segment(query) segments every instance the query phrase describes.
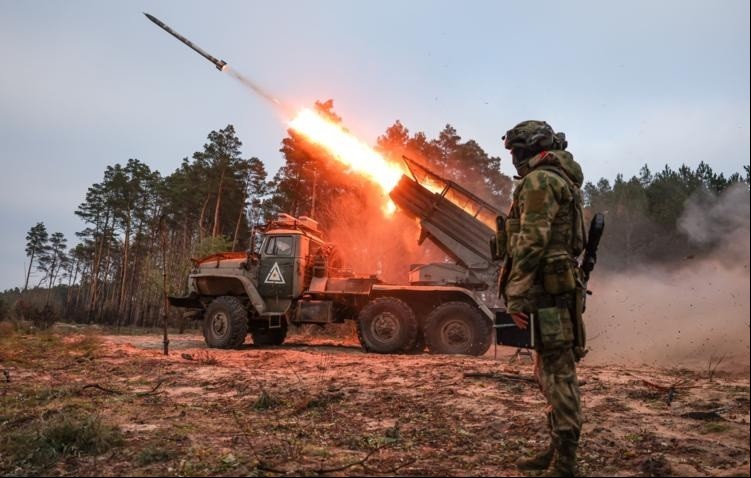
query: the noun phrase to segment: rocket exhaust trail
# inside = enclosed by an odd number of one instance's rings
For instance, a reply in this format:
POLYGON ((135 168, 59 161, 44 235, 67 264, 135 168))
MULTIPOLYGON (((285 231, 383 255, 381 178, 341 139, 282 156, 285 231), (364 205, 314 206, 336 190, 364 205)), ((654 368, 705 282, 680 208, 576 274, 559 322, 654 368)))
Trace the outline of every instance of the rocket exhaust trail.
POLYGON ((271 103, 276 107, 280 107, 286 110, 291 110, 287 106, 282 103, 279 99, 266 91, 260 86, 255 83, 238 72, 230 68, 229 65, 225 65, 223 70, 239 81, 245 86, 252 90, 255 93, 271 103))
POLYGON ((155 17, 149 14, 144 12, 144 14, 148 19, 167 32, 198 53, 213 64, 219 71, 228 73, 259 96, 268 101, 275 107, 284 109, 286 113, 292 109, 285 105, 277 98, 272 95, 257 84, 244 76, 238 72, 231 69, 226 61, 217 59, 196 45, 164 23, 155 17))

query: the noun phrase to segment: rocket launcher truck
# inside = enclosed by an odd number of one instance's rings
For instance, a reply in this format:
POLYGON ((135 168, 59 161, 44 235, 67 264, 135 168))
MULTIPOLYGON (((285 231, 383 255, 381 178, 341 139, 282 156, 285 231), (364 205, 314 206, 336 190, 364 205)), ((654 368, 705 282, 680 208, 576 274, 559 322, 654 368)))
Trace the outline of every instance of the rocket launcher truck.
POLYGON ((378 353, 420 353, 427 347, 431 353, 481 355, 487 351, 492 341, 496 314, 503 314, 495 289, 499 264, 493 259, 489 242, 496 236, 490 226, 501 212, 457 184, 446 180, 407 159, 411 177, 404 175, 389 195, 400 209, 418 220, 421 228, 420 243, 428 238, 455 262, 414 265, 410 267, 408 285, 385 284, 377 276, 357 277, 344 268, 334 245, 325 241, 316 221, 307 217, 294 217, 282 214, 262 231, 258 252, 216 254, 196 261, 188 279, 188 296, 170 298, 170 304, 188 309, 186 315, 203 322, 203 333, 208 347, 236 348, 243 344, 248 333, 255 345, 278 345, 283 344, 290 324, 329 324, 355 320, 360 344, 366 351, 378 353), (427 182, 441 193, 432 192, 423 185, 427 182))

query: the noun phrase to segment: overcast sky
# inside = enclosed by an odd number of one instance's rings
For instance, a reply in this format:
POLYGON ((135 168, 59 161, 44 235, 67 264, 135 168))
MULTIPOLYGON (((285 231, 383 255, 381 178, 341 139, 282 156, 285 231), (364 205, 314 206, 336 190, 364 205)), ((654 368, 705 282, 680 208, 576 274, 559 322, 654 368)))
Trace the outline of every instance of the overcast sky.
POLYGON ((0 192, 0 289, 23 285, 25 233, 41 220, 50 232, 63 231, 72 247, 83 225, 73 213, 90 185, 101 180, 105 166, 137 158, 166 175, 178 167, 181 159, 200 149, 210 131, 234 123, 246 155, 262 158, 272 176, 282 162, 279 146, 285 134, 285 118, 147 20, 141 12, 149 12, 292 105, 306 106, 331 97, 349 129, 370 143, 398 118, 411 130, 434 136, 450 122, 465 139, 476 139, 489 154, 502 156, 505 174, 514 172, 499 137, 513 124, 526 119, 547 119, 556 130, 566 131, 571 150, 583 166, 587 180, 635 174, 645 162, 654 169, 706 161, 715 169, 731 174, 749 163, 749 2, 744 0, 670 1, 328 1, 188 2, 184 1, 0 1, 0 157, 4 182, 0 192))

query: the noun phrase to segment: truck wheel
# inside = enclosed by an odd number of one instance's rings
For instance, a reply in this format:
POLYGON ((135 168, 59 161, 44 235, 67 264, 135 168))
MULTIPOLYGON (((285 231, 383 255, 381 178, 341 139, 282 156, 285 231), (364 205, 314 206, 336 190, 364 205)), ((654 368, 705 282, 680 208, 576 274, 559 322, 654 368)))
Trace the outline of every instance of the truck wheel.
POLYGON ((203 332, 207 345, 211 348, 220 348, 224 349, 237 348, 243 344, 248 331, 248 314, 240 299, 233 296, 222 296, 213 300, 209 305, 205 314, 203 332))
POLYGON ((424 334, 427 345, 431 353, 442 354, 450 354, 483 355, 490 347, 492 335, 492 323, 475 307, 465 302, 448 302, 434 309, 425 320, 424 334))
POLYGON ((262 326, 251 328, 251 335, 254 345, 259 346, 274 346, 283 344, 287 334, 287 325, 285 321, 280 328, 270 328, 265 324, 262 326))
POLYGON ((363 347, 366 351, 378 353, 407 353, 413 350, 418 336, 418 323, 412 310, 406 303, 399 299, 391 297, 381 297, 371 301, 360 311, 357 321, 358 336, 363 347))

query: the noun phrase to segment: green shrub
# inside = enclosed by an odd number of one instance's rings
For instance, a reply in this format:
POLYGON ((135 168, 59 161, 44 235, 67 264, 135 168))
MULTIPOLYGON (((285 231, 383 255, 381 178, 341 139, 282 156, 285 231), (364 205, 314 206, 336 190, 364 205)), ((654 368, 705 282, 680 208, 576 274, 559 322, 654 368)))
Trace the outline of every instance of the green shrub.
POLYGON ((3 449, 8 451, 16 466, 47 467, 63 456, 98 455, 106 452, 122 443, 122 436, 118 428, 103 423, 97 415, 73 410, 66 410, 55 414, 51 418, 36 420, 15 433, 8 434, 0 443, 3 449))

